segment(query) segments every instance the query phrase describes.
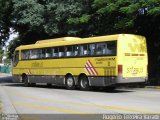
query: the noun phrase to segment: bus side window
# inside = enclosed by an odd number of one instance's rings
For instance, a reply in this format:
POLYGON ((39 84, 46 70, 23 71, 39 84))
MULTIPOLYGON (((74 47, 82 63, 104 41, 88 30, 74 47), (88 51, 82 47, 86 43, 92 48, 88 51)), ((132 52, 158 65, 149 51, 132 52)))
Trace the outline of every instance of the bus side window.
POLYGON ((89 44, 89 47, 90 55, 95 55, 96 51, 96 44, 89 44))
POLYGON ((40 52, 41 50, 40 54, 40 58, 43 58, 41 59, 45 58, 45 49, 41 49, 40 52))
POLYGON ((47 58, 51 57, 52 51, 52 49, 50 48, 48 48, 46 49, 45 58, 47 58))
POLYGON ((31 50, 30 53, 30 59, 38 59, 39 57, 39 50, 37 49, 33 50, 31 50))
POLYGON ((34 50, 30 50, 30 54, 29 59, 33 59, 34 57, 33 52, 32 51, 34 50))
POLYGON ((80 56, 84 56, 89 55, 88 45, 86 43, 85 45, 81 45, 80 48, 80 56))
POLYGON ((107 54, 110 55, 116 55, 116 50, 117 52, 116 47, 116 41, 111 41, 113 42, 108 42, 107 45, 107 54))
POLYGON ((78 56, 79 54, 79 47, 80 46, 76 45, 74 46, 73 47, 73 56, 78 56))
POLYGON ((58 57, 58 48, 54 48, 52 49, 53 53, 52 51, 53 55, 51 56, 55 57, 58 57))
POLYGON ((30 56, 30 50, 27 50, 26 53, 25 59, 27 59, 28 60, 30 56))
POLYGON ((73 56, 73 54, 72 47, 74 46, 68 46, 67 48, 66 46, 65 56, 70 57, 68 56, 73 56))
POLYGON ((96 54, 99 55, 106 55, 107 51, 107 44, 105 43, 97 43, 97 50, 96 54))
POLYGON ((58 52, 59 55, 57 56, 62 57, 64 56, 64 47, 59 47, 59 54, 58 52))
POLYGON ((28 60, 29 58, 29 52, 30 54, 29 50, 26 50, 22 51, 22 60, 28 60))

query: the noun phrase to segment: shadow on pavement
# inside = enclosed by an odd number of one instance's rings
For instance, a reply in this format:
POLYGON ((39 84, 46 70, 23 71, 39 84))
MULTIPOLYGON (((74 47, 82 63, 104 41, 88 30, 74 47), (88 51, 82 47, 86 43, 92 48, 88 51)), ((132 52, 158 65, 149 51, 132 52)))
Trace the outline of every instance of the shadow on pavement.
MULTIPOLYGON (((93 92, 108 93, 123 93, 130 92, 134 92, 134 89, 130 90, 126 89, 128 88, 124 88, 122 89, 118 88, 114 90, 107 90, 103 88, 92 87, 91 90, 85 92, 93 92)), ((68 91, 67 90, 64 86, 57 86, 51 85, 53 86, 49 86, 42 84, 44 85, 37 84, 39 85, 31 86, 29 87, 32 88, 38 88, 36 89, 40 88, 53 89, 64 90, 68 91)), ((24 87, 23 83, 4 83, 0 86, 4 86, 17 87, 24 87)), ((72 92, 75 91, 80 91, 77 87, 75 90, 71 90, 72 92)))

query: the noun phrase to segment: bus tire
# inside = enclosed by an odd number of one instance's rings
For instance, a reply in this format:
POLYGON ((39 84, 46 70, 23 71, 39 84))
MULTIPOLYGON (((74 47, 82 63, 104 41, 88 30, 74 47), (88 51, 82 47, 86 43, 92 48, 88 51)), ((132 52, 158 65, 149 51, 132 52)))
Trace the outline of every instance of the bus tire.
POLYGON ((47 87, 52 87, 52 84, 51 83, 47 83, 47 87))
POLYGON ((145 82, 140 83, 138 84, 139 88, 145 88, 146 85, 145 82))
POLYGON ((25 87, 29 87, 30 85, 30 83, 28 81, 28 77, 27 76, 23 76, 23 80, 24 84, 25 87))
POLYGON ((75 84, 74 79, 71 75, 67 75, 69 76, 66 76, 65 83, 66 89, 72 90, 75 89, 75 84))
POLYGON ((31 88, 32 87, 35 87, 36 85, 36 83, 30 83, 31 88))
POLYGON ((116 86, 109 86, 105 87, 105 90, 109 92, 111 92, 115 90, 116 88, 116 86))
POLYGON ((79 84, 80 90, 87 91, 90 89, 88 77, 87 79, 87 76, 81 76, 79 79, 79 84))

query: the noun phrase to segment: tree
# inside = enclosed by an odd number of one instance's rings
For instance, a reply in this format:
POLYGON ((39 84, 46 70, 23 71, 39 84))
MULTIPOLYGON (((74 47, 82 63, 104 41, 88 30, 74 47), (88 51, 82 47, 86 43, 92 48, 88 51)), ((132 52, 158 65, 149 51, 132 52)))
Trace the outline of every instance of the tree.
POLYGON ((36 0, 20 0, 22 1, 17 0, 13 0, 13 7, 14 9, 12 15, 13 13, 14 19, 14 28, 18 33, 19 31, 19 37, 21 40, 21 44, 28 44, 33 43, 37 40, 39 39, 43 39, 49 36, 44 32, 43 24, 44 26, 44 5, 43 5, 36 0))
POLYGON ((12 25, 11 24, 11 20, 12 14, 11 16, 13 8, 12 5, 13 7, 12 0, 0 0, 0 45, 3 44, 4 44, 4 42, 8 39, 9 35, 9 29, 12 25))
POLYGON ((13 39, 10 43, 8 47, 8 52, 9 50, 8 54, 8 58, 12 59, 13 58, 13 54, 17 46, 20 46, 22 44, 20 39, 21 38, 17 37, 13 39))
POLYGON ((103 34, 108 33, 117 33, 121 32, 137 34, 145 36, 147 39, 147 43, 149 59, 149 76, 156 79, 156 82, 152 81, 151 80, 152 84, 157 84, 158 80, 160 77, 160 70, 158 66, 160 62, 159 58, 158 60, 159 55, 160 45, 160 17, 160 1, 154 0, 136 0, 132 1, 128 0, 112 0, 114 1, 108 0, 94 0, 94 2, 93 6, 97 9, 96 13, 98 14, 100 21, 99 28, 103 30, 105 30, 105 28, 108 28, 107 31, 102 32, 104 31, 99 30, 99 32, 103 34))
POLYGON ((13 13, 14 19, 14 29, 19 32, 19 37, 20 37, 23 44, 26 44, 33 43, 38 40, 41 39, 53 38, 71 35, 72 36, 86 36, 87 32, 83 33, 86 29, 85 25, 84 24, 88 22, 89 16, 90 15, 84 14, 89 2, 73 0, 60 0, 62 1, 56 0, 51 0, 47 1, 43 0, 20 0, 22 1, 17 0, 13 0, 13 7, 14 9, 12 15, 13 13), (74 18, 80 18, 79 23, 81 24, 76 25, 72 24, 71 19, 74 18))
POLYGON ((0 49, 0 63, 2 63, 3 51, 1 46, 0 49))

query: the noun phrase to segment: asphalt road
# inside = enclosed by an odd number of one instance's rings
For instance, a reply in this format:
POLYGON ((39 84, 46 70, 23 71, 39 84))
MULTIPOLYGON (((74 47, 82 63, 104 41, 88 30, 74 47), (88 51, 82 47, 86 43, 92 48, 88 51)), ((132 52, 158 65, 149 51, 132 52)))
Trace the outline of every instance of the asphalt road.
POLYGON ((85 117, 84 119, 89 119, 96 120, 103 119, 103 114, 160 114, 160 89, 142 88, 118 89, 112 92, 107 92, 103 90, 82 91, 78 90, 66 90, 65 88, 55 87, 47 87, 44 85, 39 85, 35 87, 23 87, 23 84, 17 83, 0 83, 0 99, 3 104, 3 115, 5 118, 7 114, 11 114, 18 115, 17 119, 32 120, 55 119, 59 120, 66 119, 64 120, 77 119, 75 117, 79 116, 80 118, 85 117), (96 117, 95 114, 99 114, 96 117))

